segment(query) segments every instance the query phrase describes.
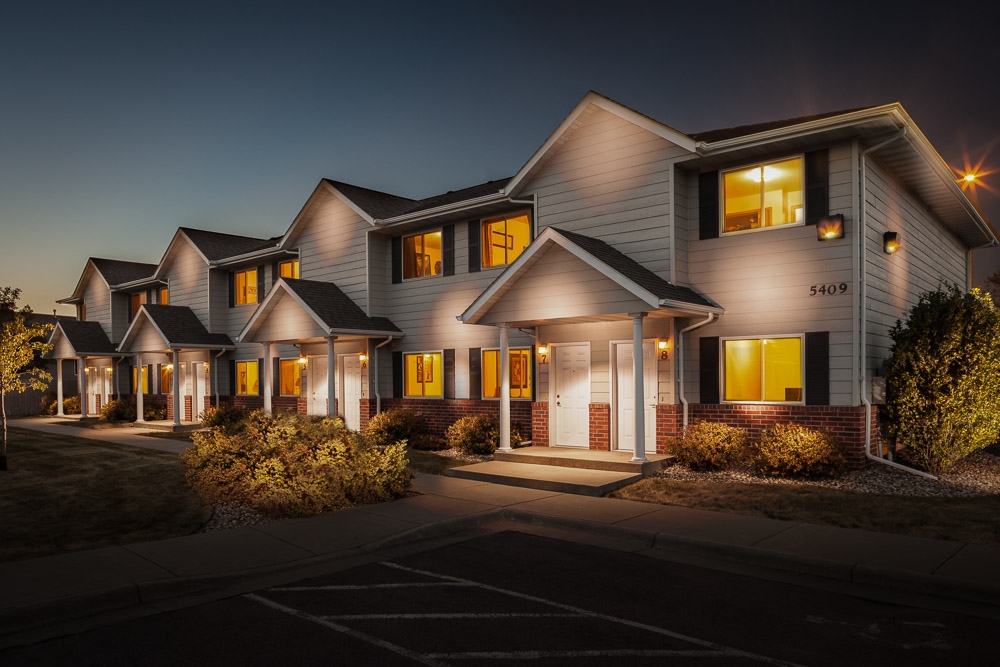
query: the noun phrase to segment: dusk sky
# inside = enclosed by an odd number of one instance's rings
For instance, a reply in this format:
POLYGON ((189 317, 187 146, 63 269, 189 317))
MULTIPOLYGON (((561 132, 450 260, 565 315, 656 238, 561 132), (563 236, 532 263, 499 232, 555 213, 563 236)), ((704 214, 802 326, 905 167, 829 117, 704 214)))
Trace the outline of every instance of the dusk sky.
MULTIPOLYGON (((417 199, 514 174, 585 94, 592 89, 686 133, 862 106, 900 102, 949 164, 995 170, 975 192, 979 205, 994 225, 1000 227, 1000 60, 996 32, 1000 9, 991 3, 942 3, 932 11, 913 3, 841 2, 803 10, 808 2, 358 2, 20 2, 12 0, 0 12, 0 284, 23 288, 22 302, 49 313, 56 299, 70 295, 89 256, 157 263, 178 225, 263 237, 282 235, 321 178, 326 177, 417 199)), ((976 253, 977 280, 1000 265, 1000 250, 976 253)))

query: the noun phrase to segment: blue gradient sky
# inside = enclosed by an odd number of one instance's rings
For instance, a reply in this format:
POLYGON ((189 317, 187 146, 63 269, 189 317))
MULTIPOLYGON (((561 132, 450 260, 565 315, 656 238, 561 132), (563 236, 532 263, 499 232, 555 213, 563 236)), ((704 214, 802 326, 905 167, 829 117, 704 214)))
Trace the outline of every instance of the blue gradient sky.
MULTIPOLYGON (((11 0, 0 11, 0 284, 23 287, 23 302, 44 313, 71 293, 89 255, 157 263, 178 225, 257 236, 281 235, 322 176, 416 198, 514 174, 589 89, 597 91, 682 131, 691 132, 868 105, 900 101, 948 162, 960 167, 966 157, 1000 169, 1000 58, 993 43, 1000 10, 966 5, 923 13, 911 3, 844 2, 803 10, 804 2, 673 3, 406 2, 79 3, 11 0)), ((979 189, 979 205, 1000 227, 1000 196, 979 189)), ((979 275, 1000 265, 1000 251, 976 257, 979 275)), ((985 181, 1000 190, 1000 172, 985 181)))

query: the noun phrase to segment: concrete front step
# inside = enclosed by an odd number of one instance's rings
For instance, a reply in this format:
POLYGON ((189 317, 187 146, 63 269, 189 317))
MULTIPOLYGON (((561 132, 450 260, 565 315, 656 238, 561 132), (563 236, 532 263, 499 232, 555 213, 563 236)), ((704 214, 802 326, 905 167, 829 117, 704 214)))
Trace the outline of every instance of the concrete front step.
POLYGON ((656 473, 672 460, 673 456, 661 454, 647 454, 648 461, 644 463, 631 462, 632 453, 621 451, 606 451, 579 449, 575 448, 539 447, 532 446, 507 452, 498 451, 494 452, 494 460, 509 462, 584 469, 634 473, 648 476, 656 473))
POLYGON ((613 490, 641 480, 643 476, 640 471, 626 472, 590 469, 529 463, 519 463, 495 460, 488 462, 451 468, 445 472, 448 476, 533 489, 599 497, 613 490))

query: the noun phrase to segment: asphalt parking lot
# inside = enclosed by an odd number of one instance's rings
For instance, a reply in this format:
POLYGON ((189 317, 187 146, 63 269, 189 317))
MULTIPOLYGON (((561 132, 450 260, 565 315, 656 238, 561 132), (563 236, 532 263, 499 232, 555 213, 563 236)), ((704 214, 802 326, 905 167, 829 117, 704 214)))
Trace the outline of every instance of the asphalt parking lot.
POLYGON ((184 610, 129 621, 0 653, 0 663, 9 666, 63 664, 86 665, 331 665, 484 665, 520 663, 555 665, 718 665, 896 665, 991 664, 989 641, 997 625, 993 620, 862 600, 839 593, 765 581, 508 530, 444 547, 367 565, 184 610))

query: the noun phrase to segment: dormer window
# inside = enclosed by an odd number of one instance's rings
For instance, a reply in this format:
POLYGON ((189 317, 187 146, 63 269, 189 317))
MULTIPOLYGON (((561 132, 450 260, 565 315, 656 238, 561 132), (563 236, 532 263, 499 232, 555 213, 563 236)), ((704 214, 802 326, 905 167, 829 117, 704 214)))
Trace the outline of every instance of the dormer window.
POLYGON ((438 276, 443 275, 442 256, 442 230, 437 230, 432 232, 403 237, 402 243, 403 279, 407 279, 438 276))
POLYGON ((800 225, 805 223, 804 196, 804 170, 802 156, 777 161, 757 164, 721 172, 724 210, 722 233, 727 234, 761 230, 784 225, 800 225))

